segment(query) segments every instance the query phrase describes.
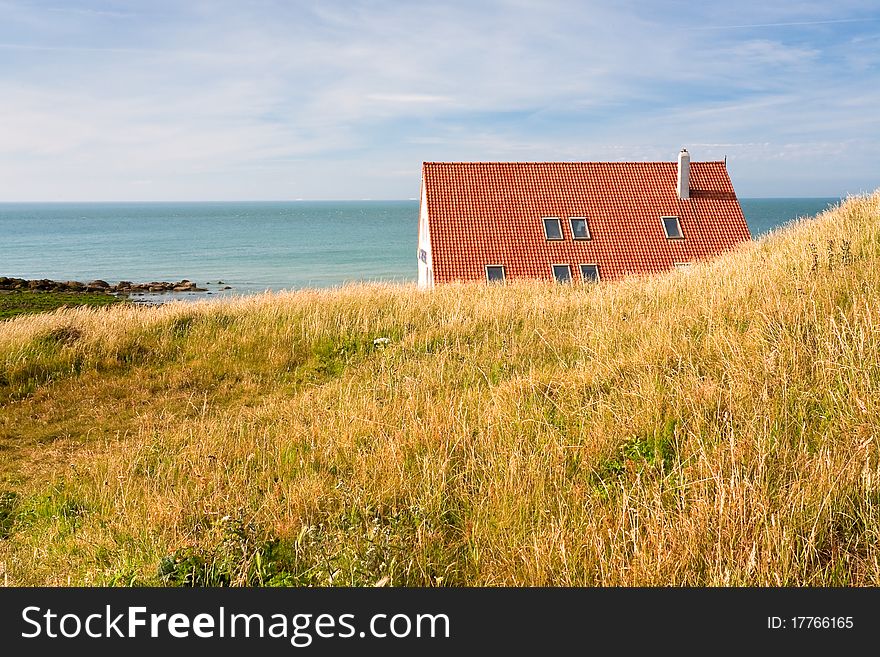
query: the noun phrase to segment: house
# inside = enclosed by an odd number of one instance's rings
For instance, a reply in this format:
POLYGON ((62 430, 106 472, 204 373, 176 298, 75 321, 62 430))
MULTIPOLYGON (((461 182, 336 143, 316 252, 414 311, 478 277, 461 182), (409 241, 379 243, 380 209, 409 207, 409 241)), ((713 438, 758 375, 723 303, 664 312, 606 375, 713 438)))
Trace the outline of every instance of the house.
POLYGON ((420 201, 418 252, 418 283, 423 288, 454 281, 500 281, 526 278, 576 282, 619 279, 628 275, 657 273, 717 255, 751 237, 724 161, 690 162, 690 155, 683 148, 677 162, 423 162, 420 201))

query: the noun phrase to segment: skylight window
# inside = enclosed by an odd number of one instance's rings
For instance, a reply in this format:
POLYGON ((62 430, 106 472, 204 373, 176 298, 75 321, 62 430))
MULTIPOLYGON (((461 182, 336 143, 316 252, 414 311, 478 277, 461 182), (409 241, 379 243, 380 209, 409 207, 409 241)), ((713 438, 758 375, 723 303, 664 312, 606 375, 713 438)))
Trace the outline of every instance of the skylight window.
POLYGON ((546 238, 548 240, 562 240, 563 238, 560 219, 557 217, 544 217, 543 221, 546 238))
POLYGON ((678 217, 672 216, 665 216, 661 218, 666 236, 669 239, 682 239, 684 238, 679 221, 678 217))
POLYGON ((492 283, 500 283, 505 281, 506 277, 505 267, 502 265, 485 265, 487 282, 492 283))
POLYGON ((581 275, 584 282, 599 282, 599 274, 598 265, 594 264, 581 264, 580 267, 581 275))
POLYGON ((568 283, 572 281, 571 269, 569 265, 565 264, 553 264, 552 269, 553 275, 555 280, 560 283, 568 283))
POLYGON ((591 235, 586 217, 570 217, 570 223, 573 239, 578 240, 591 240, 591 235))

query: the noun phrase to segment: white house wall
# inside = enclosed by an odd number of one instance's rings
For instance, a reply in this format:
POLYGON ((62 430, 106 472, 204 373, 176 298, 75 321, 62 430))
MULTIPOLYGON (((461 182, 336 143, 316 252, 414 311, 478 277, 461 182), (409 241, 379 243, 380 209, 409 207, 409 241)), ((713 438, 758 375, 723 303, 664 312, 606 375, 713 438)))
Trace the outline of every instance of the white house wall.
POLYGON ((433 277, 433 266, 430 239, 426 192, 426 187, 423 180, 420 198, 419 227, 418 252, 417 250, 418 264, 418 286, 422 289, 428 289, 433 288, 434 284, 433 277))

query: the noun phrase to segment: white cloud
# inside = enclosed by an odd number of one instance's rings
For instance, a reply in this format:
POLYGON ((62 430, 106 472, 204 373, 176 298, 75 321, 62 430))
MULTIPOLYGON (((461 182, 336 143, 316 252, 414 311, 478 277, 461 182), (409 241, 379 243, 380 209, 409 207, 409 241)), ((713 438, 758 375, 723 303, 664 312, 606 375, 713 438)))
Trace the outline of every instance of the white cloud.
POLYGON ((783 185, 789 165, 793 190, 800 170, 825 168, 828 158, 858 159, 862 172, 878 171, 878 54, 865 45, 873 20, 864 4, 771 6, 706 4, 686 13, 648 3, 515 2, 418 4, 393 2, 267 3, 207 3, 147 5, 136 21, 87 4, 71 5, 72 14, 16 3, 0 4, 10 19, 0 33, 0 199, 55 197, 97 198, 149 193, 158 198, 287 197, 293 179, 299 196, 411 196, 422 159, 670 159, 682 144, 705 144, 711 154, 731 143, 731 157, 746 162, 775 158, 785 164, 773 175, 783 185), (685 31, 691 27, 767 25, 768 27, 685 31), (862 30, 832 40, 827 30, 862 30), (865 148, 833 149, 833 145, 860 141, 865 148))
POLYGON ((452 102, 451 97, 427 94, 409 93, 373 93, 366 96, 367 100, 374 101, 381 103, 399 104, 448 104, 452 102))

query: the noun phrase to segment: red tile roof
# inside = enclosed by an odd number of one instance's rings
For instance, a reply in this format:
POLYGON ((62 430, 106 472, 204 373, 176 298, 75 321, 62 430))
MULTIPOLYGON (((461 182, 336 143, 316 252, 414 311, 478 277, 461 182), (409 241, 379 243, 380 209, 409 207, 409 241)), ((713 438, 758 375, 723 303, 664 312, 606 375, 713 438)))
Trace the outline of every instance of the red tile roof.
POLYGON ((682 200, 677 196, 677 162, 600 162, 424 163, 422 173, 425 187, 435 283, 463 280, 486 280, 485 265, 504 265, 507 278, 552 278, 551 264, 570 264, 574 280, 580 280, 579 264, 597 264, 602 280, 620 278, 631 273, 652 273, 670 269, 677 263, 690 262, 716 255, 742 241, 750 240, 750 233, 723 161, 690 163, 690 199, 682 200), (587 217, 592 240, 573 241, 568 217, 587 217), (564 240, 547 241, 541 217, 553 216, 561 218, 564 240), (678 216, 684 239, 666 239, 660 216, 678 216))

